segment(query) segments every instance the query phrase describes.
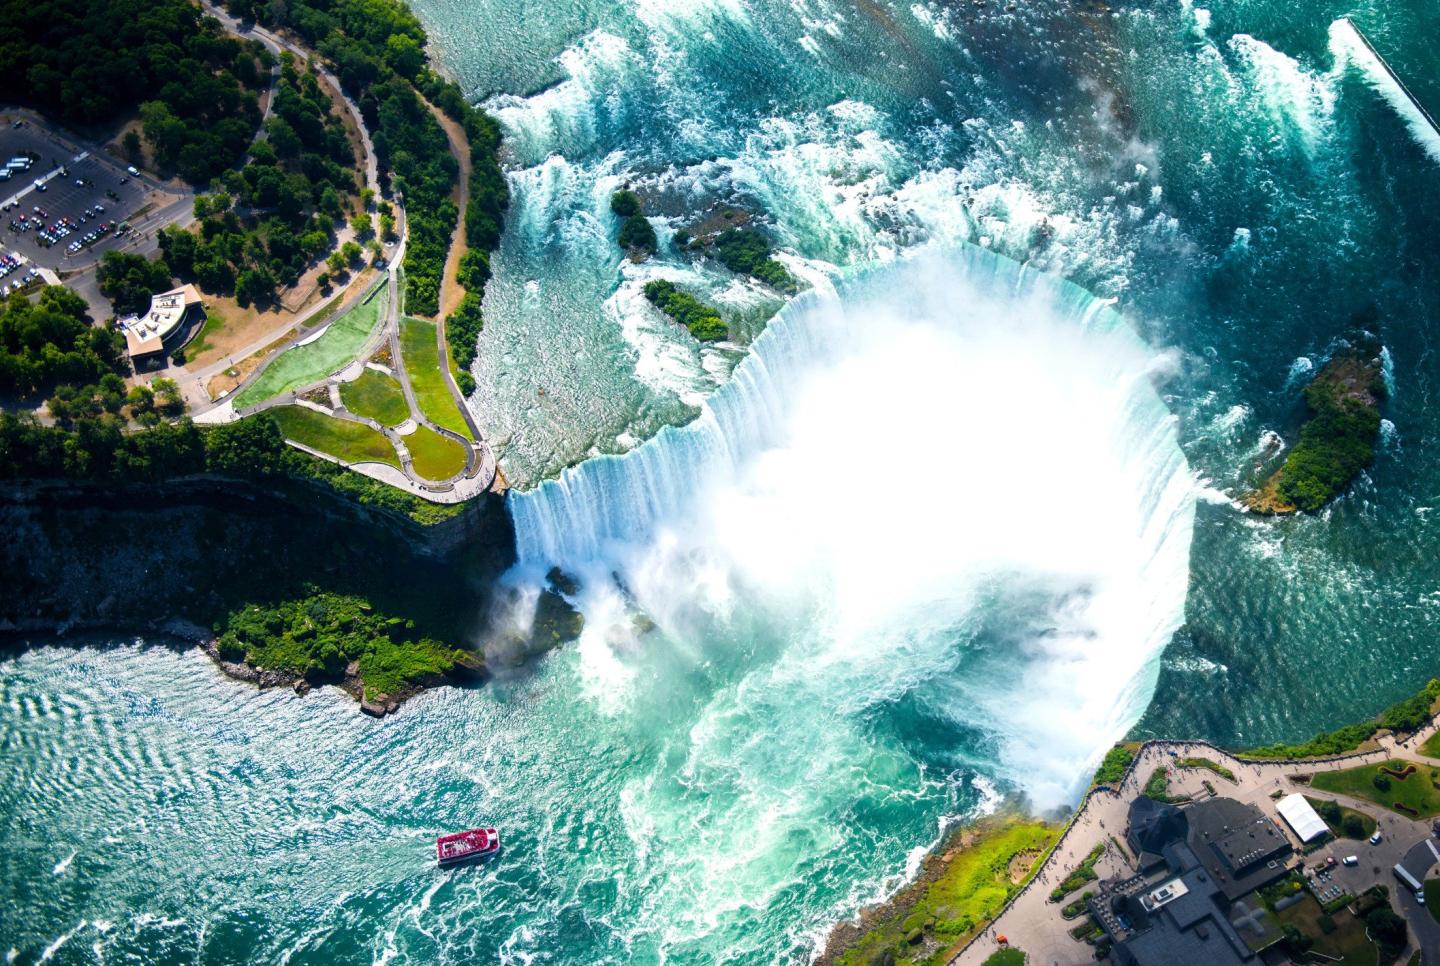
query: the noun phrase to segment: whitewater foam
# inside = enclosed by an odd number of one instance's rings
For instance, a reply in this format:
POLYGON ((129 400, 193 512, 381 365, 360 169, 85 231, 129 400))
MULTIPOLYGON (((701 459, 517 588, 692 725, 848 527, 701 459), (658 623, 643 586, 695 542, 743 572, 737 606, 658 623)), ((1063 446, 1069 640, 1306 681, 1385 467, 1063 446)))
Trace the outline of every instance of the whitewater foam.
MULTIPOLYGON (((582 660, 607 701, 623 701, 631 649, 674 645, 702 660, 708 648, 737 645, 739 624, 771 642, 774 663, 738 702, 696 728, 697 745, 730 746, 739 719, 761 730, 808 727, 769 706, 772 692, 846 720, 909 694, 938 687, 954 720, 989 733, 1002 749, 1005 773, 1044 804, 1072 796, 1099 750, 1123 731, 1147 701, 1159 652, 1182 616, 1194 487, 1175 440, 1175 425, 1149 384, 1156 362, 1108 305, 1069 285, 968 245, 954 254, 910 258, 844 283, 838 299, 813 294, 784 311, 691 425, 667 430, 623 456, 594 458, 511 500, 521 567, 538 574, 554 563, 587 578, 582 660), (660 637, 635 638, 633 607, 660 626, 660 637)), ((848 736, 815 753, 840 757, 848 736)))

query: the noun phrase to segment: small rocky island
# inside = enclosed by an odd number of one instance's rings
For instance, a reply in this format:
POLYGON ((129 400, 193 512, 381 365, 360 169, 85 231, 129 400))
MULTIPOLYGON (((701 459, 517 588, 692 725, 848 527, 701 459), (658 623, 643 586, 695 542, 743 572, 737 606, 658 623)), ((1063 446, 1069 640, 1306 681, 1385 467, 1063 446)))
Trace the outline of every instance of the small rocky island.
POLYGON ((1304 395, 1309 415, 1283 464, 1264 479, 1260 486, 1242 499, 1248 508, 1260 514, 1290 514, 1298 511, 1315 512, 1344 490, 1361 470, 1372 461, 1380 423, 1380 407, 1386 394, 1382 371, 1381 344, 1368 335, 1332 357, 1307 386, 1304 395))

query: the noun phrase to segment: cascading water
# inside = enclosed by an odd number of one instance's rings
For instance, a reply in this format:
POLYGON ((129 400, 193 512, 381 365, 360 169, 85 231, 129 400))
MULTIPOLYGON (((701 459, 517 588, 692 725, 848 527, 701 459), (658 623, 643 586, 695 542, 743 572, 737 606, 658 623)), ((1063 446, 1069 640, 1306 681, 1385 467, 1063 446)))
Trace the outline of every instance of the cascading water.
POLYGON ((915 697, 1002 747, 1003 773, 1045 805, 1072 795, 1098 753, 1139 715, 1150 695, 1159 651, 1182 618, 1193 511, 1193 485, 1170 416, 1150 385, 1156 362, 1116 312, 1081 289, 971 245, 942 254, 929 253, 847 279, 837 292, 813 293, 783 311, 693 423, 663 432, 624 456, 595 458, 511 500, 521 568, 535 575, 556 564, 586 579, 581 604, 589 621, 581 649, 609 701, 624 702, 630 656, 649 647, 680 647, 702 662, 736 645, 736 622, 765 642, 743 680, 750 701, 717 709, 696 734, 718 730, 726 743, 762 734, 777 742, 803 719, 827 721, 822 746, 876 708, 915 697), (763 704, 774 688, 796 698, 782 716, 763 704))

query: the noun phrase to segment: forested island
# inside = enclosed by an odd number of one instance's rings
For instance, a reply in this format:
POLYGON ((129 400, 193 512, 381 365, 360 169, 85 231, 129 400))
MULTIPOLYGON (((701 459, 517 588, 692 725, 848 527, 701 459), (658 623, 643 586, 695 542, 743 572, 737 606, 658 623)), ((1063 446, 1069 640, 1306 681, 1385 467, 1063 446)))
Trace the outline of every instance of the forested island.
POLYGON ((1247 507, 1262 514, 1285 514, 1316 511, 1342 492, 1373 458, 1380 425, 1380 407, 1386 395, 1379 343, 1366 337, 1332 357, 1305 388, 1304 397, 1309 416, 1282 465, 1243 499, 1247 507))

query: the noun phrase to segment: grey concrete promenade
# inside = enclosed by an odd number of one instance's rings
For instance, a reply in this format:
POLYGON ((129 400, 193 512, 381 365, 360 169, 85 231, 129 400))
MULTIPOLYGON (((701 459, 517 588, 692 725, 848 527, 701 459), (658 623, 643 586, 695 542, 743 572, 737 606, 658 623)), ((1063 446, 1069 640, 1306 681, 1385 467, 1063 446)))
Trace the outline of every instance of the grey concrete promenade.
MULTIPOLYGON (((961 966, 977 966, 1001 947, 995 937, 1005 935, 1011 945, 1026 952, 1034 966, 1067 966, 1094 962, 1093 948, 1070 937, 1069 930, 1078 924, 1060 916, 1060 905, 1049 901, 1049 893, 1099 842, 1124 841, 1128 807, 1157 768, 1169 768, 1171 794, 1202 799, 1211 795, 1203 783, 1209 781, 1217 795, 1253 804, 1275 820, 1298 847, 1288 826, 1275 809, 1272 794, 1298 792, 1361 809, 1375 818, 1383 835, 1380 845, 1342 840, 1331 842, 1306 859, 1312 863, 1333 854, 1338 859, 1355 853, 1360 860, 1356 867, 1338 866, 1331 880, 1355 894, 1380 882, 1397 892, 1391 868, 1404 859, 1407 869, 1420 878, 1440 861, 1426 844, 1431 834, 1431 819, 1412 820, 1368 802, 1314 789, 1292 782, 1294 776, 1333 771, 1400 757, 1440 766, 1440 760, 1418 754, 1418 747, 1438 728, 1434 720, 1403 741, 1386 734, 1365 745, 1366 750, 1329 758, 1294 761, 1247 761, 1202 742, 1147 742, 1116 789, 1098 787, 1086 795, 1059 843, 1028 885, 1013 898, 998 918, 950 961, 961 966), (1178 758, 1209 758, 1235 773, 1233 784, 1209 770, 1177 767, 1178 758)), ((1421 949, 1425 966, 1440 966, 1440 928, 1422 905, 1402 899, 1401 910, 1410 925, 1412 949, 1421 949)), ((1111 844, 1095 867, 1101 878, 1128 873, 1130 857, 1111 844)))

